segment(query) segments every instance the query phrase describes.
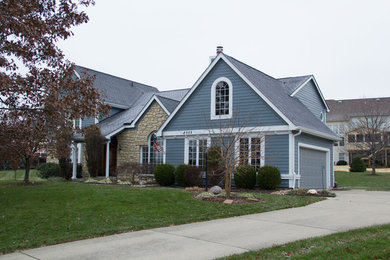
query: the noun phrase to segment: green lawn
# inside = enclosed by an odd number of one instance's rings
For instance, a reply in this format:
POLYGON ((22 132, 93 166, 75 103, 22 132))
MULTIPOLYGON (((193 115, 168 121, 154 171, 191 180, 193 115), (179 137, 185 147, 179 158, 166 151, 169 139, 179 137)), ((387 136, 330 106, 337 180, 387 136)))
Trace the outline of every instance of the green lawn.
POLYGON ((338 185, 338 186, 356 189, 379 190, 390 191, 390 173, 377 173, 377 176, 371 176, 369 170, 363 173, 359 172, 351 172, 335 171, 335 179, 338 185))
MULTIPOLYGON (((5 171, 0 171, 0 181, 11 180, 15 180, 15 172, 12 170, 7 170, 5 171)), ((43 180, 37 176, 37 173, 38 171, 34 169, 31 169, 30 172, 30 181, 34 181, 43 180)), ((24 180, 25 170, 23 169, 19 169, 21 170, 17 170, 16 175, 16 180, 24 180)))
POLYGON ((191 193, 185 192, 181 189, 165 188, 134 188, 127 186, 98 185, 67 182, 40 182, 40 186, 16 186, 7 181, 0 184, 0 252, 8 252, 24 248, 29 248, 86 238, 128 231, 180 224, 268 211, 285 208, 302 206, 321 200, 313 197, 286 196, 263 194, 257 194, 264 202, 258 203, 230 205, 194 200, 191 193))
POLYGON ((383 225, 374 227, 355 230, 347 232, 339 233, 322 237, 302 240, 283 245, 256 251, 235 255, 220 259, 308 259, 306 260, 316 259, 390 259, 390 225, 383 225))

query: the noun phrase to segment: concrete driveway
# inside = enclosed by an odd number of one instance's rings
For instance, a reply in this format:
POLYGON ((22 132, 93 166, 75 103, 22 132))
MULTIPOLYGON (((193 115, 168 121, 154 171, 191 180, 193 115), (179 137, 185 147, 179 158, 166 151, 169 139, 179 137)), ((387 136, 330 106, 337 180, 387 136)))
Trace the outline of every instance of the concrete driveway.
POLYGON ((303 207, 217 220, 171 227, 147 230, 78 241, 23 251, 7 255, 0 256, 0 260, 9 259, 129 259, 209 259, 268 247, 310 237, 327 235, 333 233, 374 225, 390 223, 390 192, 377 192, 357 190, 336 192, 337 197, 303 207))

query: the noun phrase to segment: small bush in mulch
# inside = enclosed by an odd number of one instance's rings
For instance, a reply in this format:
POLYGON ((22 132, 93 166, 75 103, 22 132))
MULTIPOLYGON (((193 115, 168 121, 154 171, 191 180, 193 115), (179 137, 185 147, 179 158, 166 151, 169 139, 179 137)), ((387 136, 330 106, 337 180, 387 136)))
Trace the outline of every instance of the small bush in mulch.
POLYGON ((238 166, 234 175, 234 180, 237 187, 237 188, 252 189, 253 189, 256 183, 256 170, 254 166, 247 164, 243 164, 239 166, 238 166))
POLYGON ((185 173, 186 169, 190 168, 191 166, 192 165, 183 164, 179 164, 181 165, 177 166, 174 172, 175 178, 178 185, 184 187, 188 186, 185 179, 185 173))
POLYGON ((267 165, 260 168, 259 167, 259 172, 257 176, 257 182, 260 188, 264 189, 273 190, 277 188, 281 183, 281 178, 279 169, 277 167, 269 166, 268 167, 267 165))
POLYGON ((155 179, 159 185, 164 186, 170 186, 174 184, 175 180, 175 176, 174 174, 175 168, 173 165, 169 164, 158 164, 154 169, 154 175, 155 179))
POLYGON ((191 187, 194 186, 201 186, 202 182, 201 171, 202 173, 202 167, 192 166, 185 170, 185 181, 187 185, 191 187))

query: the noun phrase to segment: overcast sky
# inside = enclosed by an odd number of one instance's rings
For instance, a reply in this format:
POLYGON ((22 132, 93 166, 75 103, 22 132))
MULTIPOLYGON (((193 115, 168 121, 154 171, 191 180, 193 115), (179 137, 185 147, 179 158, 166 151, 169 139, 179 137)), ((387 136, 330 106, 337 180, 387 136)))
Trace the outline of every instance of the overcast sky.
POLYGON ((75 28, 73 37, 60 44, 67 58, 79 65, 157 87, 161 90, 190 88, 209 64, 209 57, 215 54, 216 45, 223 45, 225 53, 276 78, 313 74, 317 81, 326 99, 342 99, 370 97, 390 96, 390 85, 388 79, 390 75, 390 1, 356 1, 275 0, 263 1, 218 1, 210 0, 182 1, 96 0, 96 5, 86 10, 90 18, 89 22, 75 28))

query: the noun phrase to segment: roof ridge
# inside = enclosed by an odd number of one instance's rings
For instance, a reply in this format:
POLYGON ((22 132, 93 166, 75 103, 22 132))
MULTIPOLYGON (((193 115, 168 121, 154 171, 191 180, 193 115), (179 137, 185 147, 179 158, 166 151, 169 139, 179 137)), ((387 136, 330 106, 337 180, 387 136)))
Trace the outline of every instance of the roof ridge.
POLYGON ((180 88, 182 89, 178 89, 168 90, 160 91, 157 93, 163 93, 168 92, 179 91, 188 90, 191 88, 180 88))
POLYGON ((295 76, 288 77, 278 78, 275 79, 279 80, 288 79, 295 78, 306 77, 310 77, 314 75, 311 74, 309 75, 295 76))
POLYGON ((255 68, 239 60, 235 59, 235 58, 224 53, 222 53, 226 56, 246 66, 256 71, 261 73, 266 76, 272 79, 273 80, 277 81, 279 80, 275 78, 255 68))
POLYGON ((135 83, 149 87, 157 89, 157 91, 159 91, 158 88, 153 86, 144 84, 145 83, 140 83, 140 82, 128 79, 118 76, 106 73, 106 72, 99 71, 95 69, 93 69, 79 65, 75 64, 76 67, 78 67, 88 70, 100 73, 111 77, 123 80, 133 82, 131 83, 135 83))

